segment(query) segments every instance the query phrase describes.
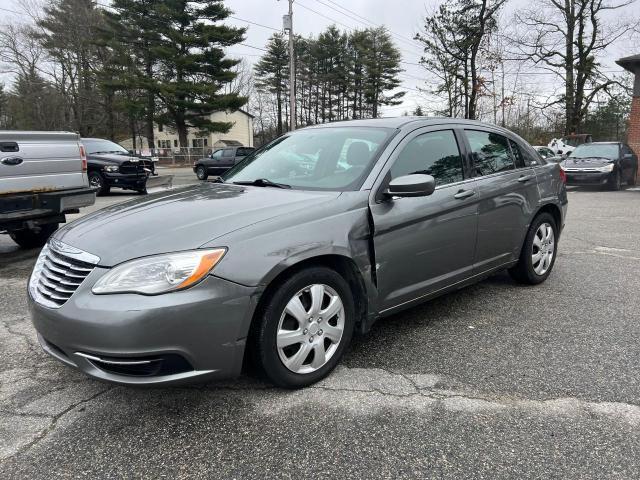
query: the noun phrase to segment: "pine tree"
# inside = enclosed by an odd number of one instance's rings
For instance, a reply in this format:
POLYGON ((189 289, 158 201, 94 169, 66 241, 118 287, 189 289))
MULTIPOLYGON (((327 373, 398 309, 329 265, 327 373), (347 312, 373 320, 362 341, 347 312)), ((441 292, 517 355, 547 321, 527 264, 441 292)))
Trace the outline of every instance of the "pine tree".
POLYGON ((154 29, 160 36, 153 51, 157 64, 158 75, 147 88, 153 89, 163 110, 157 117, 158 121, 173 128, 177 131, 181 147, 187 147, 188 128, 195 128, 203 132, 228 132, 233 124, 229 122, 212 122, 208 116, 215 111, 234 111, 246 104, 247 98, 234 93, 223 93, 224 86, 238 75, 232 70, 239 60, 227 58, 223 49, 241 42, 246 29, 231 27, 219 23, 231 14, 221 0, 166 0, 154 4, 151 15, 160 21, 154 23, 154 29))
POLYGON ((263 91, 267 91, 275 95, 276 100, 277 118, 277 123, 276 130, 278 135, 283 134, 283 117, 282 108, 288 85, 289 69, 289 59, 287 42, 281 33, 277 33, 271 36, 266 46, 267 52, 263 55, 255 66, 256 80, 256 86, 263 91))

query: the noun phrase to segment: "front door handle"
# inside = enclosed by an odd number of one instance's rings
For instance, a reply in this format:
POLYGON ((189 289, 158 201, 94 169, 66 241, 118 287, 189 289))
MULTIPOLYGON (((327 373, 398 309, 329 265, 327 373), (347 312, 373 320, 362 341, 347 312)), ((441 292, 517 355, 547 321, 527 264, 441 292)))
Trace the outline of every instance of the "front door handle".
POLYGON ((23 158, 15 156, 11 157, 5 157, 0 160, 0 163, 5 164, 3 165, 13 166, 21 164, 23 162, 23 158))
POLYGON ((454 196, 455 199, 464 199, 472 196, 476 194, 474 190, 464 190, 464 189, 457 192, 454 196))
POLYGON ((518 178, 518 182, 523 183, 524 183, 535 178, 535 176, 533 175, 523 175, 518 178))

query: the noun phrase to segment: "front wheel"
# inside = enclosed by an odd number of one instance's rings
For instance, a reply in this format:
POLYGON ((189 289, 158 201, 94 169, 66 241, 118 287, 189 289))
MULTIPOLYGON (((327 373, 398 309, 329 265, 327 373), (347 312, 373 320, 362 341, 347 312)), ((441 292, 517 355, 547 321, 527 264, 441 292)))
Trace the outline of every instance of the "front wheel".
POLYGON ((628 186, 635 186, 637 182, 637 178, 638 172, 637 168, 633 170, 627 182, 628 186))
POLYGON ((618 169, 617 168, 610 179, 609 188, 613 191, 617 191, 621 190, 622 186, 622 182, 620 170, 618 169))
POLYGON ((519 283, 532 284, 538 284, 544 282, 550 274, 554 265, 557 251, 557 227, 554 219, 552 215, 545 212, 537 216, 532 223, 528 231, 521 253, 518 263, 509 270, 510 275, 519 283))
POLYGON ((20 247, 28 249, 41 247, 45 245, 50 236, 56 231, 59 225, 58 223, 41 224, 37 229, 31 229, 27 228, 11 232, 10 236, 20 247))
POLYGON ((251 346, 256 363, 270 381, 279 386, 289 388, 299 388, 315 383, 329 374, 339 362, 351 340, 355 323, 355 308, 350 287, 343 277, 333 270, 323 267, 314 267, 299 271, 282 283, 268 299, 260 316, 251 346))
POLYGON ((90 187, 97 189, 96 194, 99 196, 107 195, 110 191, 110 187, 106 183, 105 179, 99 172, 95 171, 91 171, 88 176, 90 187))
POLYGON ((205 180, 208 178, 208 174, 206 168, 203 166, 198 166, 196 169, 196 174, 198 179, 201 180, 205 180))

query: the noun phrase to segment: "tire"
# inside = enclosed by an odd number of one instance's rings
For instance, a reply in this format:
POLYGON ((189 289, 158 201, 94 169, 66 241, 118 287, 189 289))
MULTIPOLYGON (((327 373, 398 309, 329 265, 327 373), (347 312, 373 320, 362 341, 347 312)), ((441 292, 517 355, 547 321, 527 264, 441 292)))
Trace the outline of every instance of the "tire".
POLYGON ((205 180, 208 178, 208 174, 207 169, 203 166, 198 166, 196 169, 196 175, 199 180, 205 180))
POLYGON ((352 292, 344 278, 333 270, 325 267, 313 267, 298 271, 285 280, 267 298, 263 308, 258 312, 257 325, 253 331, 249 345, 255 364, 270 381, 278 386, 288 388, 300 388, 313 384, 328 375, 339 362, 351 340, 355 323, 355 309, 352 292), (328 318, 322 318, 322 312, 332 316, 328 318), (313 298, 319 299, 314 303, 313 298))
POLYGON ((637 182, 637 176, 638 172, 637 168, 633 170, 631 175, 628 180, 627 183, 628 186, 635 186, 637 182))
POLYGON ((147 195, 148 193, 148 191, 146 187, 143 188, 135 190, 140 194, 143 195, 147 195))
POLYGON ((10 237, 21 247, 27 249, 36 248, 44 246, 48 239, 57 229, 59 225, 58 223, 51 223, 47 224, 44 224, 39 227, 38 231, 31 229, 24 229, 10 232, 10 237))
POLYGON ((621 174, 619 169, 616 169, 609 183, 609 189, 613 191, 617 191, 621 190, 621 174))
POLYGON ((542 283, 547 279, 553 268, 557 254, 557 242, 558 234, 555 220, 551 214, 544 212, 535 217, 527 233, 518 263, 508 271, 514 280, 520 283, 533 285, 542 283), (551 237, 540 236, 543 224, 551 229, 551 237), (536 253, 541 254, 539 261, 535 262, 534 259, 536 253), (549 240, 552 250, 549 256, 549 240))
POLYGON ((97 190, 96 194, 99 196, 107 195, 110 191, 110 187, 106 183, 105 179, 99 172, 95 171, 91 171, 88 175, 89 183, 92 188, 96 188, 97 190))

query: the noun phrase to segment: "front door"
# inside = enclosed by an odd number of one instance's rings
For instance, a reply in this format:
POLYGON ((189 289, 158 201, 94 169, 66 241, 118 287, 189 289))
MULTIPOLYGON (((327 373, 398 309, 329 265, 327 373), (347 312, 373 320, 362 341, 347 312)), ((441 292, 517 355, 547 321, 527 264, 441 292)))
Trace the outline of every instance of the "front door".
POLYGON ((499 267, 518 258, 528 226, 538 205, 539 195, 535 171, 526 159, 515 142, 491 130, 467 129, 465 135, 469 145, 480 198, 479 209, 477 246, 475 264, 475 274, 499 267))
POLYGON ((436 130, 432 129, 422 129, 407 136, 395 150, 387 168, 385 179, 380 188, 384 189, 391 179, 414 173, 431 174, 436 180, 436 189, 432 195, 424 197, 380 198, 370 206, 374 225, 374 241, 379 300, 379 310, 384 311, 429 294, 469 277, 472 271, 476 238, 478 199, 474 180, 466 178, 465 162, 459 144, 459 139, 453 129, 436 130))

